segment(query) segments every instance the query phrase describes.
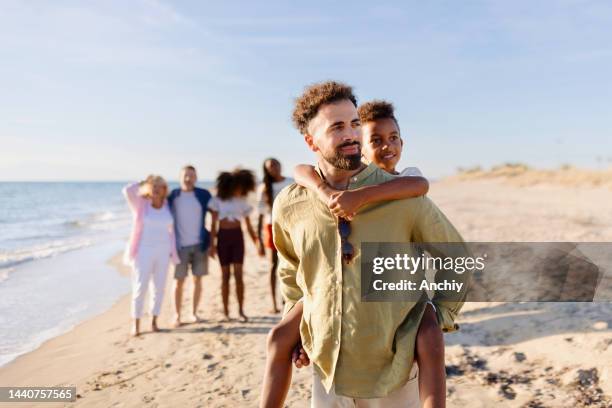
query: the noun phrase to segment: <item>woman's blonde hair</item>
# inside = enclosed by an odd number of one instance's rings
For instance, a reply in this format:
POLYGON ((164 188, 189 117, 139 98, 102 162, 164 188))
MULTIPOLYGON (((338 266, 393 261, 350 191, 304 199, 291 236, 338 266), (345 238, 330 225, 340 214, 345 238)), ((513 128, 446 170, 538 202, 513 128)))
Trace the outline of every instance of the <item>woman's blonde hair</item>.
POLYGON ((150 174, 142 183, 140 189, 140 195, 146 198, 151 198, 154 185, 158 184, 163 185, 164 190, 164 198, 168 193, 168 185, 164 178, 158 175, 150 174))

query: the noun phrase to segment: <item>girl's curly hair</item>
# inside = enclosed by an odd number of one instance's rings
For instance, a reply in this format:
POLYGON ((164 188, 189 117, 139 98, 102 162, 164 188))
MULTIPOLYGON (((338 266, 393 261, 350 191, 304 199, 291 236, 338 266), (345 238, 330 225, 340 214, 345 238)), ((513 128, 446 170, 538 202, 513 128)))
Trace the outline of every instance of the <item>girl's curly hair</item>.
POLYGON ((217 196, 223 200, 228 200, 232 198, 237 187, 236 178, 233 173, 227 172, 221 172, 216 180, 216 184, 217 196))
POLYGON ((243 169, 237 169, 233 172, 236 182, 236 188, 238 188, 243 196, 245 196, 250 192, 254 191, 256 186, 256 179, 254 174, 251 170, 243 169))
POLYGON ((217 178, 216 182, 217 196, 223 200, 228 200, 235 196, 236 191, 239 191, 241 195, 245 196, 250 192, 255 190, 256 184, 255 174, 251 171, 246 169, 237 169, 231 172, 221 172, 217 178))

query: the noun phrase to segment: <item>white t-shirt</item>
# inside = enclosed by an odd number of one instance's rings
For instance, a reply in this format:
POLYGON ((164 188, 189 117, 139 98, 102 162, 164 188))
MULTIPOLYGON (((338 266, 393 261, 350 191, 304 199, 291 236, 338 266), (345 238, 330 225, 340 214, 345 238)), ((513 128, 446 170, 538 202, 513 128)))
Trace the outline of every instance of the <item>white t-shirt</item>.
MULTIPOLYGON (((271 224, 271 218, 272 208, 267 204, 265 194, 265 186, 262 182, 258 188, 257 194, 258 198, 257 206, 258 214, 264 216, 264 224, 271 224)), ((272 195, 273 201, 280 192, 284 188, 294 183, 294 179, 286 177, 284 180, 275 182, 272 183, 272 195)))
POLYGON ((225 219, 232 221, 238 221, 250 214, 254 210, 252 206, 248 204, 244 198, 235 197, 228 200, 222 200, 218 197, 213 197, 209 202, 208 207, 213 211, 218 212, 220 220, 225 219))
POLYGON ((412 176, 419 177, 423 177, 422 172, 416 167, 407 167, 399 173, 399 176, 403 177, 412 176))
POLYGON ((143 218, 143 227, 139 245, 142 247, 169 248, 171 244, 170 239, 170 232, 173 228, 173 219, 167 204, 165 204, 159 209, 154 208, 149 201, 146 206, 143 218))
POLYGON ((202 218, 202 208, 193 191, 188 192, 182 191, 174 201, 176 217, 178 247, 185 247, 200 244, 200 233, 201 229, 200 222, 202 218))

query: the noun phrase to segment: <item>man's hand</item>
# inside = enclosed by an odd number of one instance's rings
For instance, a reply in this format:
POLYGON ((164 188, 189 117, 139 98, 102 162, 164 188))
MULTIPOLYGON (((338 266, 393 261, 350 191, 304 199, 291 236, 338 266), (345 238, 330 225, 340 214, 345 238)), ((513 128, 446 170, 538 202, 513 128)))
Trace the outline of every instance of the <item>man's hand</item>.
POLYGON ((308 356, 305 350, 304 350, 300 341, 295 347, 292 354, 292 360, 296 368, 301 368, 309 365, 310 361, 308 356))
POLYGON ((217 253, 217 249, 215 245, 211 245, 208 252, 209 257, 213 258, 215 257, 217 253))
POLYGON ((338 217, 350 220, 352 219, 359 208, 363 205, 362 196, 359 191, 344 190, 332 194, 328 202, 328 206, 333 214, 338 217))

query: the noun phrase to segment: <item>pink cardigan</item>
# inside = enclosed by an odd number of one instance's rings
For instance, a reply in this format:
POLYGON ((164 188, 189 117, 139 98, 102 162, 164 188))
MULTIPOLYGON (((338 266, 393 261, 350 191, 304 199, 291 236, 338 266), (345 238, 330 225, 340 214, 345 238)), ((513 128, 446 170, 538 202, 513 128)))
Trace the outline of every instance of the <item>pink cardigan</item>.
MULTIPOLYGON (((136 257, 143 229, 143 220, 149 200, 139 195, 138 192, 140 186, 137 182, 126 186, 122 191, 128 203, 133 215, 133 226, 130 239, 126 248, 124 255, 124 264, 131 265, 136 257)), ((171 246, 170 251, 172 264, 179 264, 180 260, 177 253, 174 227, 169 230, 171 246)), ((166 201, 163 206, 167 206, 166 201)))

